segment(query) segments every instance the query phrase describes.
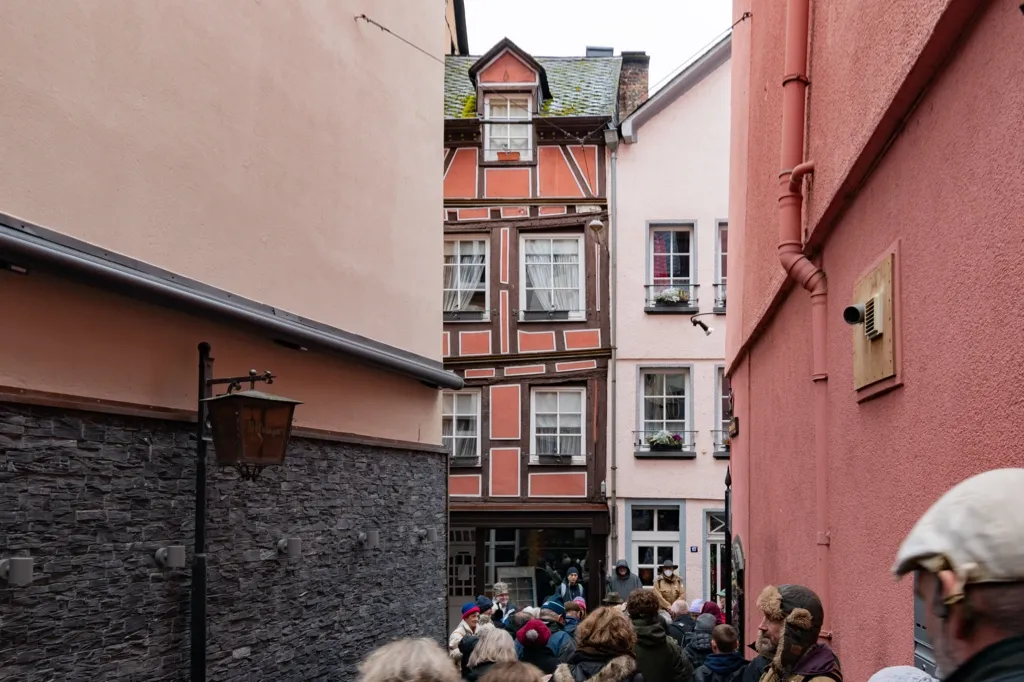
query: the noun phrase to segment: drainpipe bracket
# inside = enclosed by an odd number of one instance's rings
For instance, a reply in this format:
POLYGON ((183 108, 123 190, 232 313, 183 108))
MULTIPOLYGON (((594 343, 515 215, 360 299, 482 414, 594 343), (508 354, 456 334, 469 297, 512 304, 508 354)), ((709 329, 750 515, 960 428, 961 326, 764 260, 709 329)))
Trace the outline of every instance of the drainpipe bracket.
POLYGON ((808 86, 810 82, 806 75, 799 73, 795 74, 788 74, 783 77, 782 85, 785 85, 791 82, 798 82, 808 86))
POLYGON ((830 546, 830 532, 818 532, 817 535, 817 545, 822 546, 830 546))

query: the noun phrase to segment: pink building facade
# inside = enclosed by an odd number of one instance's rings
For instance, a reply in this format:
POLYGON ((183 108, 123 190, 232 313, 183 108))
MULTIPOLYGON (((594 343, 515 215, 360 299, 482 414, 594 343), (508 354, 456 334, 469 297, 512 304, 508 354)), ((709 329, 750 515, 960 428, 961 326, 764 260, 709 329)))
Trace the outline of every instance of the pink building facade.
POLYGON ((751 599, 767 583, 796 582, 814 587, 826 603, 826 629, 850 679, 865 679, 883 665, 928 663, 927 633, 916 625, 911 581, 895 583, 888 572, 897 547, 914 520, 946 489, 974 472, 1019 464, 1024 417, 1010 390, 1024 377, 1019 359, 1024 341, 1012 322, 1022 310, 1024 259, 1018 225, 1024 202, 1024 149, 1018 137, 1024 121, 1024 95, 1013 79, 1024 52, 1018 1, 865 2, 847 10, 805 0, 737 0, 734 5, 730 206, 731 232, 727 357, 739 434, 732 440, 734 550, 742 556, 746 640, 750 642, 759 621, 751 599))

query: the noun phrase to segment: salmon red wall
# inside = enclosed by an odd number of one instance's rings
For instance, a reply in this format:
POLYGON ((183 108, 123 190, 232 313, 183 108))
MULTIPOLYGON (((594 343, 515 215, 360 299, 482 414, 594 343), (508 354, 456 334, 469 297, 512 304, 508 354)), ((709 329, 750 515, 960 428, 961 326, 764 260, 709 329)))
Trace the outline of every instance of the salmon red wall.
MULTIPOLYGON (((928 92, 823 246, 821 257, 829 282, 827 343, 830 619, 846 678, 866 679, 882 666, 912 663, 913 606, 911 582, 895 583, 889 572, 897 547, 915 520, 949 487, 980 470, 1021 465, 1020 444, 1024 437, 1024 404, 1007 398, 1006 390, 1024 381, 1024 333, 1008 322, 1024 316, 1024 251, 1020 250, 1019 216, 1024 214, 1024 147, 1019 143, 1024 97, 1016 82, 1016 66, 1024 60, 1018 3, 996 0, 928 92), (852 329, 840 321, 862 271, 899 238, 901 245, 902 318, 893 332, 903 334, 903 387, 860 404, 852 387, 852 329), (888 606, 884 619, 864 619, 864 595, 888 606), (955 174, 943 167, 951 157, 958 160, 955 174), (964 178, 999 178, 998 182, 968 181, 964 178)), ((814 583, 814 426, 811 376, 809 295, 798 287, 789 293, 743 360, 733 367, 733 387, 741 432, 732 449, 737 525, 747 556, 748 594, 755 595, 764 584, 782 581, 814 583)), ((811 62, 814 66, 810 125, 816 168, 828 168, 820 181, 816 171, 811 207, 840 182, 850 159, 847 145, 865 135, 860 116, 876 117, 881 88, 891 95, 934 20, 937 3, 928 4, 907 28, 909 8, 871 0, 856 12, 816 12, 811 62), (876 51, 848 48, 889 35, 902 37, 876 51), (864 90, 865 100, 846 112, 846 103, 864 90), (834 36, 848 36, 836 46, 834 36)), ((730 250, 730 274, 742 269, 744 327, 764 312, 764 296, 780 271, 773 240, 758 233, 777 230, 775 183, 767 181, 778 173, 778 139, 760 122, 778 119, 779 60, 784 36, 783 2, 763 3, 733 40, 751 40, 750 124, 745 187, 732 184, 747 204, 741 256, 730 250), (755 75, 773 73, 766 99, 755 75)), ((755 632, 758 616, 748 608, 747 638, 755 632)))
POLYGON ((485 83, 533 83, 538 75, 531 68, 510 52, 506 51, 478 74, 478 81, 485 83))

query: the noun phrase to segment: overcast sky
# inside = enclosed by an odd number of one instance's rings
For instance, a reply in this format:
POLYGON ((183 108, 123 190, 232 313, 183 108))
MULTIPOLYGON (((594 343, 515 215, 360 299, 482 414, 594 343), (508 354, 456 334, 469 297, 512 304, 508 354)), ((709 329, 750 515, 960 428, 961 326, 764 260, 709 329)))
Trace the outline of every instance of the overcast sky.
POLYGON ((727 29, 730 25, 732 1, 727 0, 533 0, 465 0, 469 44, 472 55, 480 55, 506 36, 528 52, 538 56, 583 56, 588 45, 614 48, 617 55, 623 50, 645 50, 650 56, 650 84, 652 88, 727 29))

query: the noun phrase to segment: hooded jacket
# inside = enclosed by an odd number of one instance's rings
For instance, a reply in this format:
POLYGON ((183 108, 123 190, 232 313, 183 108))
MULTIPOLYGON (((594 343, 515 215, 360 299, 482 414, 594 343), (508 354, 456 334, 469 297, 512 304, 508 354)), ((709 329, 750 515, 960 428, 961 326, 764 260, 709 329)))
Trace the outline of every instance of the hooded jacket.
POLYGON ((681 579, 678 574, 674 573, 670 578, 661 573, 654 582, 654 592, 658 596, 660 607, 664 610, 670 610, 672 603, 678 600, 685 600, 685 588, 681 579))
POLYGON ((691 682, 693 678, 693 669, 675 641, 667 636, 663 625, 659 620, 637 619, 632 622, 638 639, 634 648, 638 671, 643 675, 645 680, 664 682, 691 682))
POLYGON ((710 614, 703 614, 697 618, 696 625, 684 652, 695 670, 704 664, 706 659, 712 653, 711 644, 712 640, 711 633, 713 629, 717 624, 715 617, 710 614))
MULTIPOLYGON (((761 678, 762 682, 843 682, 839 661, 831 647, 825 644, 815 644, 793 666, 791 672, 779 671, 778 666, 774 661, 769 665, 761 678)), ((984 677, 977 680, 994 680, 999 678, 984 677)), ((1011 682, 1010 678, 1006 678, 1006 682, 1011 682)), ((1005 682, 1001 678, 998 682, 1005 682)))
POLYGON ((709 655, 702 666, 696 670, 695 682, 741 682, 748 664, 743 655, 738 652, 713 654, 709 655))
POLYGON ((639 673, 635 659, 630 656, 608 656, 580 651, 575 654, 570 662, 559 666, 551 678, 551 682, 629 682, 644 682, 643 676, 639 673))
POLYGON ((451 658, 456 661, 460 661, 462 657, 462 653, 459 649, 459 645, 464 637, 478 634, 479 627, 476 631, 472 630, 465 620, 461 620, 450 636, 448 642, 449 653, 451 658))
POLYGON ((608 579, 606 592, 615 592, 625 599, 634 591, 643 588, 642 583, 637 575, 632 572, 627 561, 622 558, 616 562, 615 567, 608 579), (623 579, 619 575, 619 568, 625 568, 627 573, 623 579))

